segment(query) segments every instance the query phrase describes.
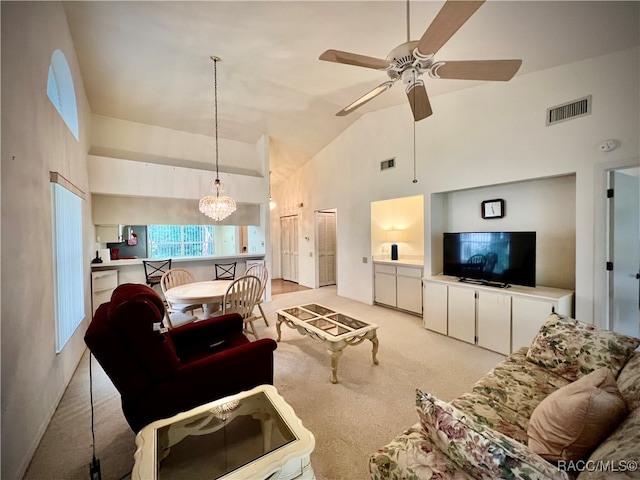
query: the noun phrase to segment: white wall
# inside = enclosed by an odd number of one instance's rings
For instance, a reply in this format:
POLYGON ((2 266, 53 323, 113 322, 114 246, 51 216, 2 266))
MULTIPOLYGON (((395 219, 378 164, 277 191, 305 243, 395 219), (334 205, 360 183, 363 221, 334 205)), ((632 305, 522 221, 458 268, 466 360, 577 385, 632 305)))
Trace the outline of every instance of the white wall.
POLYGON ((91 208, 86 163, 88 147, 89 110, 64 10, 59 2, 1 2, 2 34, 2 298, 2 479, 21 479, 85 348, 83 337, 91 314, 89 253, 93 246, 93 230, 90 217, 91 208), (86 318, 60 354, 55 353, 55 338, 51 212, 49 171, 57 171, 85 192, 87 199, 83 203, 85 258, 85 302, 86 318), (75 86, 79 123, 79 143, 73 136, 46 95, 48 68, 54 49, 61 50, 68 61, 75 86))
POLYGON ((443 221, 439 226, 432 222, 432 236, 433 240, 431 261, 433 273, 442 273, 442 232, 483 231, 533 231, 537 232, 536 280, 538 285, 574 290, 575 284, 575 175, 562 176, 435 194, 443 196, 443 221), (500 198, 505 200, 506 217, 493 219, 482 219, 480 209, 481 201, 500 198))
MULTIPOLYGON (((275 196, 279 204, 279 215, 298 211, 302 225, 310 224, 313 210, 336 207, 338 212, 338 294, 366 303, 370 301, 372 288, 371 264, 361 263, 371 247, 369 205, 372 201, 423 194, 425 201, 425 271, 431 271, 431 194, 575 173, 575 259, 576 316, 588 322, 601 322, 599 314, 594 316, 593 304, 604 292, 594 292, 594 279, 600 270, 594 261, 594 251, 605 247, 593 244, 596 230, 603 227, 594 222, 595 187, 602 165, 620 163, 637 164, 639 155, 639 49, 633 49, 518 77, 507 83, 497 82, 432 98, 433 115, 417 124, 417 183, 413 185, 412 121, 407 104, 365 115, 278 188, 275 196), (593 114, 546 128, 545 123, 546 108, 589 95, 593 95, 593 114), (622 146, 613 152, 603 153, 596 146, 606 138, 617 138, 622 146), (395 156, 397 165, 393 172, 379 173, 379 161, 395 156), (294 206, 303 200, 304 208, 294 206)), ((300 252, 300 283, 310 287, 315 276, 313 261, 300 252)), ((313 229, 306 229, 301 235, 313 234, 313 229)))
POLYGON ((416 196, 399 198, 375 202, 371 203, 371 254, 378 258, 390 258, 390 244, 394 243, 398 244, 398 253, 401 258, 423 261, 424 249, 424 213, 423 209, 424 201, 422 194, 416 196), (389 242, 386 237, 386 230, 399 230, 403 232, 404 241, 400 242, 389 242))

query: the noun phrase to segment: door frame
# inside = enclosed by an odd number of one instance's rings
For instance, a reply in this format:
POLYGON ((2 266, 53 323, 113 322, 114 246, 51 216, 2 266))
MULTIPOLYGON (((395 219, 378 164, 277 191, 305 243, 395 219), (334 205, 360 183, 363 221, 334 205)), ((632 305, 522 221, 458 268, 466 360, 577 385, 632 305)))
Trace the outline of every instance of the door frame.
POLYGON ((594 325, 600 328, 610 329, 611 323, 609 316, 609 303, 610 299, 608 275, 606 268, 609 253, 608 236, 609 224, 607 190, 609 186, 609 171, 637 167, 640 163, 640 157, 628 158, 604 162, 594 166, 594 187, 595 195, 593 224, 594 228, 594 268, 593 313, 594 325))
POLYGON ((320 280, 319 276, 320 272, 319 263, 318 228, 318 213, 333 213, 335 216, 335 236, 336 240, 335 245, 335 267, 335 285, 337 288, 338 282, 338 244, 337 240, 338 236, 338 215, 337 208, 328 208, 326 209, 319 209, 314 211, 314 249, 315 263, 315 288, 320 288, 320 280))

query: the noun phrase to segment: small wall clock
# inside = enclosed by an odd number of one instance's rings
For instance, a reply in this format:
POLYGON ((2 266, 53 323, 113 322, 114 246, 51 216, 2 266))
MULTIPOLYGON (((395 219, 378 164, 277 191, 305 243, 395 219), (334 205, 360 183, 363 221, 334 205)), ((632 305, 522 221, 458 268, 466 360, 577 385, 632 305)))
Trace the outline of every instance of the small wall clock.
POLYGON ((481 214, 483 219, 503 218, 505 215, 505 201, 502 199, 493 199, 481 202, 481 214))

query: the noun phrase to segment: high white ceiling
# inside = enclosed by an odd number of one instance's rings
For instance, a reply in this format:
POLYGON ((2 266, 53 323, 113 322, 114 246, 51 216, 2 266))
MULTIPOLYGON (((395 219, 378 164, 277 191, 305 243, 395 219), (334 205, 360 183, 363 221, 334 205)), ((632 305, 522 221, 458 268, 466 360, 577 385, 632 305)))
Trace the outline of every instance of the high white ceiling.
MULTIPOLYGON (((235 1, 81 1, 64 3, 92 113, 204 135, 213 135, 213 69, 210 55, 222 57, 218 67, 220 137, 252 143, 267 133, 276 144, 278 154, 271 164, 274 184, 292 173, 364 113, 407 102, 401 83, 346 117, 335 117, 335 113, 388 78, 384 72, 317 60, 322 51, 331 48, 381 58, 407 39, 406 0, 380 1, 235 1)), ((639 1, 489 1, 464 25, 438 53, 435 60, 524 59, 518 76, 639 45, 639 1)), ((440 1, 411 1, 411 39, 418 40, 444 3, 440 1)), ((425 83, 430 97, 479 84, 472 81, 426 79, 425 83)))

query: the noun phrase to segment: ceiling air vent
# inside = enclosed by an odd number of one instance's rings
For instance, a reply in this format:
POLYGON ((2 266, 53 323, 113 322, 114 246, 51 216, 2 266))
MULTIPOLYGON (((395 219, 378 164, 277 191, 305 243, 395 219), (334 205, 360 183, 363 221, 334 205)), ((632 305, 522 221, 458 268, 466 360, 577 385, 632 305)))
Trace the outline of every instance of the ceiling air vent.
POLYGON ((590 95, 583 98, 561 105, 547 109, 546 122, 547 126, 591 114, 592 95, 590 95))
POLYGON ((392 159, 385 160, 380 163, 380 170, 383 171, 395 167, 395 158, 390 158, 392 159))

